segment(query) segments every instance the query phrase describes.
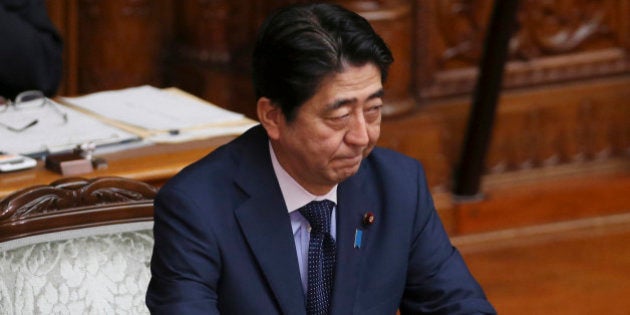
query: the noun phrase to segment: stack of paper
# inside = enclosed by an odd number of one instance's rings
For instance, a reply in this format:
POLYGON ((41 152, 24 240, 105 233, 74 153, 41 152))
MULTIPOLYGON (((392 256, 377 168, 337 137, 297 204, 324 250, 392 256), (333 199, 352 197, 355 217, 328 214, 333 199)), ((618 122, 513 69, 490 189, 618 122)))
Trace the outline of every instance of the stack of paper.
POLYGON ((19 132, 12 131, 7 128, 0 127, 0 151, 8 152, 38 157, 50 153, 71 150, 81 143, 92 142, 99 146, 124 143, 139 140, 137 135, 106 124, 90 116, 75 110, 60 105, 49 99, 50 104, 37 109, 19 110, 10 108, 0 114, 0 124, 17 128, 21 128, 30 122, 37 121, 34 125, 19 132), (66 113, 67 118, 65 122, 59 111, 66 113), (52 107, 57 105, 57 110, 52 107))
POLYGON ((257 123, 241 114, 232 112, 197 98, 178 89, 161 90, 151 86, 141 86, 119 90, 101 92, 79 97, 67 97, 62 99, 65 104, 96 116, 109 123, 153 142, 179 142, 216 136, 241 133, 257 123))

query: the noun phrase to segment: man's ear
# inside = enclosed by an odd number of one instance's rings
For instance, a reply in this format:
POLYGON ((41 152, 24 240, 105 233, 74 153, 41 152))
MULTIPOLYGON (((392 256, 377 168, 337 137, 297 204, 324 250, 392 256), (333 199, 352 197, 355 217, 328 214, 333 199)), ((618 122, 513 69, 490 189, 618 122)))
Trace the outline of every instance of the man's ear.
POLYGON ((260 97, 257 102, 257 115, 259 120, 261 124, 265 129, 270 139, 275 140, 279 139, 280 131, 280 125, 284 123, 284 116, 280 107, 275 104, 269 99, 265 97, 260 97))

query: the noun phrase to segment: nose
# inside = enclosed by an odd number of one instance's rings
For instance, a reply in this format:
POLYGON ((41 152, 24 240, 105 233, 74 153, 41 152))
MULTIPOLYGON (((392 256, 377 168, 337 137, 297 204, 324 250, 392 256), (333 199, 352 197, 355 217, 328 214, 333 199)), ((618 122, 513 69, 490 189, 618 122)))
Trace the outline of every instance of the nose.
POLYGON ((368 127, 364 117, 362 114, 354 115, 354 119, 353 119, 348 128, 349 128, 346 134, 345 138, 347 143, 351 145, 358 146, 364 146, 368 145, 369 141, 368 131, 368 127))

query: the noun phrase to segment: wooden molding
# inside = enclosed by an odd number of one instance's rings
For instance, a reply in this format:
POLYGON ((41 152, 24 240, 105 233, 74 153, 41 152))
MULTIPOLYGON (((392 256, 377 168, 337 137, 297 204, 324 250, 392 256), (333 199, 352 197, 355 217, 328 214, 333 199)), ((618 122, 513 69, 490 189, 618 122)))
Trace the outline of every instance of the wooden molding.
MULTIPOLYGON (((628 19, 627 3, 623 1, 587 1, 576 0, 560 2, 525 1, 518 12, 519 27, 511 41, 509 58, 504 79, 504 88, 522 87, 630 72, 630 59, 627 40, 628 34, 623 21, 628 19)), ((446 0, 421 2, 416 13, 419 29, 416 45, 418 62, 417 75, 417 93, 420 98, 435 98, 469 93, 473 90, 489 15, 490 3, 482 2, 446 0)))
POLYGON ((65 178, 54 182, 49 185, 39 185, 23 189, 15 192, 0 201, 0 241, 49 232, 118 223, 125 223, 152 220, 153 208, 152 202, 158 190, 154 187, 139 181, 117 177, 102 177, 88 180, 81 178, 65 178))

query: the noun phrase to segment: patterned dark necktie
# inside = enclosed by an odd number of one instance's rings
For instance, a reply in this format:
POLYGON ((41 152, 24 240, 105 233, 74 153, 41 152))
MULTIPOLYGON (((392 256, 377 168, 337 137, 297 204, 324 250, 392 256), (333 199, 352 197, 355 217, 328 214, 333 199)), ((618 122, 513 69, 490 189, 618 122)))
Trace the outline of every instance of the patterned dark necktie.
POLYGON ((328 314, 329 310, 334 275, 335 257, 335 242, 330 233, 330 223, 332 210, 335 204, 331 201, 327 200, 321 201, 313 201, 300 209, 300 213, 308 220, 311 226, 308 256, 307 312, 308 315, 317 315, 328 314))

